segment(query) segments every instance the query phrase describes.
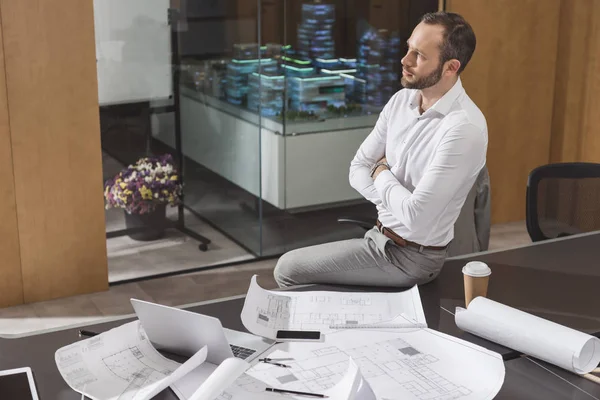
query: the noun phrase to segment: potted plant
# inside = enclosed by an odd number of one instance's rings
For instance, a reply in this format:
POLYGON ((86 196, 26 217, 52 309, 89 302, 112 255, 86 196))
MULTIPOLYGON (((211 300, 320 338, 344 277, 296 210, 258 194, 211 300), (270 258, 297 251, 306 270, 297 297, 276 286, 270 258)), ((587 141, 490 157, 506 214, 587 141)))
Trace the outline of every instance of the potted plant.
POLYGON ((155 240, 163 236, 166 223, 166 204, 174 206, 180 203, 182 194, 182 187, 177 170, 173 167, 173 160, 171 155, 167 154, 162 156, 141 158, 134 165, 130 165, 122 170, 113 178, 106 181, 104 187, 104 195, 106 202, 106 208, 123 208, 125 212, 126 228, 147 228, 143 232, 130 234, 131 238, 138 240, 155 240))

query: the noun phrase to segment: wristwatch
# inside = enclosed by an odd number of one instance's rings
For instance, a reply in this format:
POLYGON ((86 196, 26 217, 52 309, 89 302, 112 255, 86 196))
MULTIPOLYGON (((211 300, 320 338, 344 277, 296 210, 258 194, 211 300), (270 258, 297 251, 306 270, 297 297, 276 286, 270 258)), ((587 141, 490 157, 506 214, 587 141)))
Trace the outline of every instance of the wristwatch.
POLYGON ((377 168, 381 166, 385 166, 389 171, 390 167, 389 164, 388 164, 384 162, 377 162, 371 169, 370 173, 370 177, 372 178, 377 168))

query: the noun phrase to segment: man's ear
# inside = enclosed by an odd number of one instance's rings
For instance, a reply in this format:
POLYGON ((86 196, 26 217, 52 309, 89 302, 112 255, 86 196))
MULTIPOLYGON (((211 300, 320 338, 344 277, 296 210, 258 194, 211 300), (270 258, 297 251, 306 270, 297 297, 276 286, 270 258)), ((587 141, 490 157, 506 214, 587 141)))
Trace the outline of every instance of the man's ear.
POLYGON ((459 69, 460 69, 461 63, 456 59, 452 59, 446 62, 446 72, 452 73, 453 74, 457 74, 459 69))

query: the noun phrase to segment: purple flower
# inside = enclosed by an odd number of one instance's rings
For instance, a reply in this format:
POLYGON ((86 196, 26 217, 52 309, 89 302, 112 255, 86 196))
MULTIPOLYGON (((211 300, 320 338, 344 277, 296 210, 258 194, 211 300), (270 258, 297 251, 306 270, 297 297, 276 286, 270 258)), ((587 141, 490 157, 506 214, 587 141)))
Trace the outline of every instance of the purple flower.
POLYGON ((106 180, 104 187, 104 194, 107 208, 115 207, 124 209, 130 213, 145 213, 153 211, 158 204, 168 204, 175 206, 181 202, 182 188, 178 173, 173 164, 173 158, 169 153, 161 156, 141 158, 134 164, 123 169, 113 178, 106 180))

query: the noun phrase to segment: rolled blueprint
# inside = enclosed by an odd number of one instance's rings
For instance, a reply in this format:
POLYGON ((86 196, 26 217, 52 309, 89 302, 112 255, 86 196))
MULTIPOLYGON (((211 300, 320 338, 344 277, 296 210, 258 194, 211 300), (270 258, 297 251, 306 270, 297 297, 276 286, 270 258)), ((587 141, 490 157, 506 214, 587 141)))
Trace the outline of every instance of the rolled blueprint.
POLYGON ((600 361, 600 339, 581 332, 482 297, 477 297, 469 305, 467 309, 461 308, 456 309, 455 319, 457 326, 463 330, 555 365, 564 369, 580 374, 587 374, 597 367, 600 361))

